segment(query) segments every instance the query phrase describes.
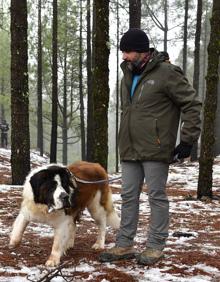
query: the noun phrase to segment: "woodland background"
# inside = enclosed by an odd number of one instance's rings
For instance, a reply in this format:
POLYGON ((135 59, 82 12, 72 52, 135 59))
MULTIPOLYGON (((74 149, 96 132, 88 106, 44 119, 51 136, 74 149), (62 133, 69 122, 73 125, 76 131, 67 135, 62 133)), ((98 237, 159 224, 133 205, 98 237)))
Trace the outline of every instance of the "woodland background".
POLYGON ((120 37, 130 27, 142 27, 150 37, 151 47, 169 52, 171 62, 180 66, 199 94, 204 103, 202 112, 203 128, 201 139, 194 147, 191 159, 200 161, 200 172, 198 188, 198 196, 212 196, 212 168, 214 157, 220 153, 220 113, 217 98, 219 94, 220 12, 220 5, 218 0, 186 0, 182 1, 164 0, 97 1, 87 0, 76 1, 72 0, 18 0, 0 0, 0 120, 6 119, 10 126, 10 138, 12 174, 12 183, 21 184, 30 168, 30 148, 34 148, 50 156, 50 162, 61 162, 65 164, 80 159, 99 162, 110 171, 119 171, 117 143, 117 135, 120 116, 120 100, 119 93, 121 73, 120 68, 121 57, 118 47, 120 37))

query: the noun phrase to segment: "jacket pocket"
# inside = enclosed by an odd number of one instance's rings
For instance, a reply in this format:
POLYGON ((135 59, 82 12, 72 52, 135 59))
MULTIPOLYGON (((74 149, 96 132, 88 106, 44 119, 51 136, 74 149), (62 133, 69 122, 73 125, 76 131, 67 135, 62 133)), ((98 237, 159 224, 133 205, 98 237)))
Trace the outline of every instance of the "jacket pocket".
POLYGON ((121 115, 120 127, 119 129, 118 138, 119 146, 119 150, 121 153, 128 150, 128 146, 129 148, 131 141, 130 143, 129 128, 129 120, 128 109, 126 109, 121 115))
POLYGON ((156 136, 155 141, 157 146, 160 147, 161 147, 160 132, 159 133, 158 119, 155 119, 155 138, 156 136))

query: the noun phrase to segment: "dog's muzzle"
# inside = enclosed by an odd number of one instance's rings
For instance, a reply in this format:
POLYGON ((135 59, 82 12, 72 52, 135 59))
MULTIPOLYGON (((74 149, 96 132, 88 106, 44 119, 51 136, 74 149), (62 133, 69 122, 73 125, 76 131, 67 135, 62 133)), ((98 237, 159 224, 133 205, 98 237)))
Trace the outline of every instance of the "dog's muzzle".
POLYGON ((69 194, 68 194, 64 192, 62 192, 59 197, 61 201, 63 204, 63 208, 69 208, 70 206, 69 194))

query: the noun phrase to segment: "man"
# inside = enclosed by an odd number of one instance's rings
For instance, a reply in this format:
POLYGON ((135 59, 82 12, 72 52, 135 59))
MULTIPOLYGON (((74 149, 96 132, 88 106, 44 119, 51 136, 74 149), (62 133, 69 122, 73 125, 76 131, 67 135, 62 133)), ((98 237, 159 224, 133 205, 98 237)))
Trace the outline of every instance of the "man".
POLYGON ((153 264, 163 257, 163 251, 168 234, 169 218, 169 204, 165 189, 168 173, 169 165, 174 159, 181 159, 189 157, 194 142, 198 139, 200 132, 200 117, 201 103, 192 87, 184 76, 180 68, 169 63, 166 52, 159 53, 149 47, 149 41, 145 32, 139 29, 130 29, 121 37, 120 46, 124 61, 121 65, 124 75, 121 84, 121 92, 122 112, 119 136, 119 147, 122 171, 122 195, 121 224, 116 240, 116 246, 101 254, 99 258, 101 262, 107 262, 136 257, 138 264, 149 265, 153 264), (139 215, 139 199, 144 179, 148 187, 149 201, 151 213, 146 248, 143 252, 137 255, 133 246, 136 233, 139 215), (175 148, 177 133, 181 114, 182 123, 180 144, 175 148))
POLYGON ((1 147, 6 148, 7 148, 8 142, 8 134, 9 126, 7 122, 5 121, 7 120, 3 120, 2 123, 1 125, 0 123, 1 135, 1 147))

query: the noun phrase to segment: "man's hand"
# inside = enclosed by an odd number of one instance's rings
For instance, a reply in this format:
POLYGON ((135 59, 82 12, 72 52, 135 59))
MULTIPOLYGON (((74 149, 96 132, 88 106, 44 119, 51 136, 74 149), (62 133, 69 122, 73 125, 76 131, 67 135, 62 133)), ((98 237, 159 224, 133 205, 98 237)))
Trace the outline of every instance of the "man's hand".
POLYGON ((175 148, 174 153, 174 161, 180 160, 185 158, 189 157, 192 149, 193 145, 191 145, 182 141, 181 141, 179 145, 175 148))

